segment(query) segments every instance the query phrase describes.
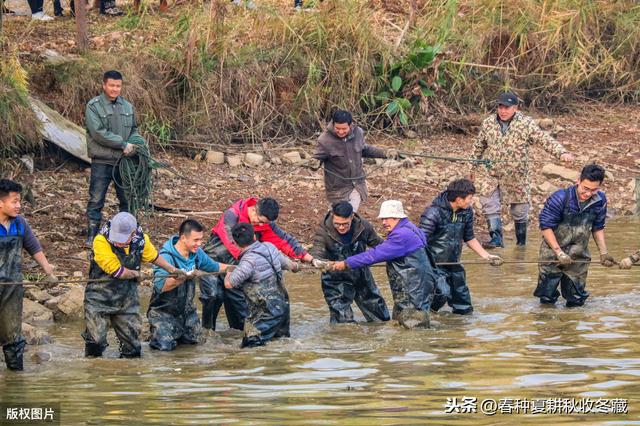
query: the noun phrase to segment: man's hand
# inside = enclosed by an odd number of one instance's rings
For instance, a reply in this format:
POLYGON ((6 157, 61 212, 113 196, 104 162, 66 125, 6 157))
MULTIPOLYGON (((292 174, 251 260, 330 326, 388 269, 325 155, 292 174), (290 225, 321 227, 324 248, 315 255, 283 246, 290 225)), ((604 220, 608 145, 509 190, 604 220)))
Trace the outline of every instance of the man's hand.
POLYGON ((394 148, 389 148, 385 150, 385 155, 387 159, 397 160, 400 159, 400 155, 398 150, 394 148))
POLYGON ((122 273, 119 278, 120 279, 125 280, 138 279, 140 276, 140 272, 135 270, 127 269, 129 268, 124 268, 123 272, 122 273))
POLYGON ((290 265, 290 269, 289 270, 294 273, 297 273, 301 271, 302 267, 300 262, 296 261, 292 261, 290 265))
POLYGON ((312 262, 313 267, 320 269, 324 271, 328 266, 328 262, 317 259, 314 258, 312 262))
POLYGON ((619 268, 622 269, 631 269, 634 264, 635 263, 631 257, 626 257, 619 262, 619 268))
POLYGON ((190 278, 189 274, 185 271, 181 269, 178 268, 174 268, 170 273, 176 281, 180 281, 181 282, 186 280, 190 278))
POLYGON ((228 264, 225 269, 225 273, 228 274, 232 272, 236 267, 236 265, 234 265, 228 264))
POLYGON ((341 261, 339 262, 333 262, 331 265, 331 270, 334 271, 343 271, 347 269, 347 266, 345 261, 341 261))
POLYGON ((314 158, 310 158, 307 162, 307 167, 313 171, 316 171, 320 169, 322 165, 322 161, 318 159, 314 158))
POLYGON ((135 145, 130 143, 126 143, 123 153, 124 156, 128 156, 132 155, 135 151, 136 150, 136 146, 135 145))
POLYGON ((45 279, 43 281, 45 284, 45 288, 52 288, 58 285, 59 279, 52 273, 46 275, 45 279))
POLYGON ((561 265, 569 265, 573 263, 573 261, 570 256, 565 253, 564 251, 560 250, 560 251, 556 253, 556 257, 560 264, 561 265))
POLYGON ((566 153, 561 154, 560 159, 563 162, 571 162, 574 160, 574 156, 570 153, 568 152, 564 152, 566 153))
POLYGON ((500 256, 496 255, 492 255, 490 254, 486 259, 489 263, 491 266, 498 267, 504 264, 504 261, 500 256))
POLYGON ((612 256, 607 253, 605 253, 600 255, 600 261, 601 265, 607 267, 611 267, 617 264, 617 263, 612 256))

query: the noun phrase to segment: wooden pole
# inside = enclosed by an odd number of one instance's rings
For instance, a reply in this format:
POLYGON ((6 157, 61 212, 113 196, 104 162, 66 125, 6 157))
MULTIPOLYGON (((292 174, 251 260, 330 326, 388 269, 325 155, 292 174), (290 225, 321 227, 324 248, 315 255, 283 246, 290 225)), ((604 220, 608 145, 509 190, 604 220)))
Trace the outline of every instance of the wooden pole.
POLYGON ((635 178, 635 198, 636 204, 635 211, 635 215, 640 215, 640 178, 635 178))
POLYGON ((87 27, 86 4, 86 0, 75 0, 74 5, 75 11, 75 18, 77 31, 76 36, 76 42, 77 48, 79 52, 84 52, 88 50, 89 44, 87 27))

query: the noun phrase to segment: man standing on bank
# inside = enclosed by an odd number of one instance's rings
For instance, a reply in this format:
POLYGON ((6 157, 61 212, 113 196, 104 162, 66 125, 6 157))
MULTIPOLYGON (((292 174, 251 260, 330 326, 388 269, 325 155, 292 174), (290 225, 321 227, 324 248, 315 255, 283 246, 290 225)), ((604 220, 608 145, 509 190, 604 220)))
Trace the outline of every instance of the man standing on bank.
POLYGON ((539 218, 543 239, 541 244, 539 258, 540 262, 538 284, 534 294, 544 304, 555 304, 560 294, 557 289, 559 284, 567 307, 582 306, 589 295, 585 289, 588 270, 591 259, 588 247, 589 237, 592 235, 600 253, 600 263, 607 268, 618 264, 608 253, 604 233, 607 209, 607 200, 604 193, 599 190, 605 176, 605 170, 600 166, 593 163, 584 167, 576 185, 557 191, 548 198, 539 218), (547 261, 555 263, 543 263, 547 261))
POLYGON ((124 212, 128 211, 129 205, 117 173, 114 176, 114 167, 118 159, 122 156, 128 156, 135 153, 135 146, 132 142, 141 143, 145 142, 138 133, 133 105, 120 96, 122 85, 122 76, 120 72, 112 70, 104 73, 102 87, 103 93, 88 102, 85 113, 85 121, 87 133, 87 144, 88 154, 92 161, 87 210, 88 224, 86 246, 91 248, 93 240, 100 230, 103 210, 106 194, 112 181, 115 185, 116 194, 119 201, 119 211, 124 212))
MULTIPOLYGON (((510 205, 510 213, 515 225, 517 245, 524 246, 526 241, 528 214, 530 206, 530 188, 531 182, 529 166, 532 146, 538 145, 564 162, 571 162, 574 158, 566 149, 547 133, 541 130, 531 117, 525 115, 518 111, 519 100, 513 92, 501 93, 498 99, 497 113, 489 116, 483 122, 479 133, 474 143, 474 158, 478 160, 488 160, 488 165, 481 177, 480 199, 484 215, 488 223, 491 240, 483 246, 487 248, 504 247, 501 214, 501 204, 510 205)), ((479 166, 474 166, 473 177, 479 166)))
POLYGON ((384 149, 371 146, 366 143, 363 129, 354 123, 350 112, 342 110, 336 110, 332 115, 332 120, 319 138, 310 166, 314 170, 318 170, 324 163, 324 178, 326 197, 330 204, 340 201, 349 201, 356 213, 361 203, 367 201, 368 194, 362 158, 384 158, 397 159, 399 155, 398 151, 392 148, 384 149))

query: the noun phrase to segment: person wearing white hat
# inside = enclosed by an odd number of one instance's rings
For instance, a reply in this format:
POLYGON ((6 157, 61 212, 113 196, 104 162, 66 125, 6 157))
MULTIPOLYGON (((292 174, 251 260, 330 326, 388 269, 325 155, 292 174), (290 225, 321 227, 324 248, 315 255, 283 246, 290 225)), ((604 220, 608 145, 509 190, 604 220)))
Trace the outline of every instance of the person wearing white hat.
POLYGON ((362 253, 349 257, 344 261, 331 263, 330 268, 335 271, 361 268, 381 262, 387 262, 387 274, 394 301, 394 305, 392 317, 406 328, 423 327, 429 327, 429 310, 433 297, 436 278, 433 265, 426 253, 426 240, 423 232, 410 222, 405 213, 401 202, 396 200, 389 200, 382 203, 378 218, 382 220, 383 226, 388 233, 386 240, 382 243, 362 253))
POLYGON ((107 346, 107 332, 110 324, 113 327, 120 344, 121 357, 128 358, 141 356, 141 345, 139 339, 141 324, 139 309, 138 280, 140 276, 140 267, 142 262, 149 262, 164 269, 170 274, 187 276, 185 272, 177 269, 160 256, 147 235, 142 230, 134 216, 126 212, 120 212, 107 222, 93 242, 93 250, 89 273, 89 279, 111 279, 106 282, 89 282, 86 287, 84 301, 84 309, 86 328, 82 335, 85 341, 85 356, 100 357, 107 346))

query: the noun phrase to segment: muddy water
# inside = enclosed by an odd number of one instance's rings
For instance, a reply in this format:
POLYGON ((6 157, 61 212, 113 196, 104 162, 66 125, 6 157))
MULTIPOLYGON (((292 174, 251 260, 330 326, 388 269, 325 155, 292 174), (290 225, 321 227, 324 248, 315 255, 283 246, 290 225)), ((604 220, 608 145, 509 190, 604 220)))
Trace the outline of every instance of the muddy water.
MULTIPOLYGON (((317 275, 286 276, 292 300, 292 338, 274 342, 261 349, 239 350, 240 334, 227 330, 213 336, 202 346, 181 348, 171 353, 158 353, 145 346, 142 360, 118 360, 114 339, 104 359, 88 360, 82 357, 81 323, 54 327, 55 343, 45 348, 53 353, 53 361, 38 365, 27 356, 27 371, 19 375, 0 370, 1 399, 6 403, 61 402, 62 424, 142 424, 268 423, 279 424, 414 424, 452 422, 459 424, 563 423, 582 421, 591 424, 640 424, 640 313, 640 267, 628 272, 591 266, 588 288, 592 295, 584 308, 542 307, 531 295, 536 282, 536 266, 508 266, 498 270, 482 264, 467 267, 476 312, 470 317, 458 317, 446 312, 433 315, 431 330, 406 331, 391 323, 382 325, 359 324, 330 326, 317 275), (553 414, 552 405, 544 405, 545 414, 511 414, 507 398, 534 400, 554 398, 576 403, 619 398, 628 399, 628 414, 575 414, 570 406, 553 414), (477 413, 446 413, 447 398, 477 397, 477 413), (487 400, 503 402, 495 416, 482 414, 480 404, 487 400)), ((640 234, 638 221, 617 221, 607 227, 610 250, 616 256, 638 246, 640 234)), ((535 234, 525 252, 514 249, 512 240, 503 254, 508 259, 536 259, 539 238, 535 234)), ((381 269, 376 272, 386 300, 392 300, 381 269)), ((611 408, 610 402, 599 402, 605 411, 611 408)), ((474 259, 467 251, 463 258, 474 259)), ((492 412, 489 402, 484 411, 492 412)))

